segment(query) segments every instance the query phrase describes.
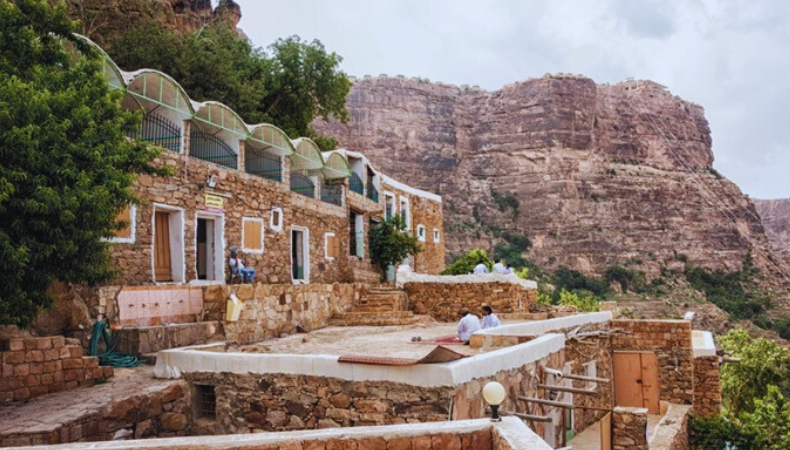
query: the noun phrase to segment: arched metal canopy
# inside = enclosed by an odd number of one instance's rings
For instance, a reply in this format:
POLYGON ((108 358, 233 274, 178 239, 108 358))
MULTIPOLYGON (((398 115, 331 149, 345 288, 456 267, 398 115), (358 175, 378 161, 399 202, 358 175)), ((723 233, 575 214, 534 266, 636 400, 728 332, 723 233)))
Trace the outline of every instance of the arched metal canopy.
POLYGON ((246 140, 249 136, 249 131, 246 125, 237 113, 227 106, 219 102, 209 101, 196 104, 196 112, 192 118, 203 129, 213 130, 214 132, 223 131, 232 135, 241 140, 246 140))
POLYGON ((351 168, 346 158, 341 154, 337 152, 333 152, 326 158, 326 162, 322 171, 324 178, 328 180, 347 178, 351 175, 351 168))
POLYGON ((296 170, 316 170, 324 168, 324 161, 319 148, 313 141, 307 138, 299 138, 292 141, 296 151, 290 156, 291 160, 292 168, 296 170))
POLYGON ((291 156, 295 151, 294 146, 286 134, 282 130, 271 124, 259 124, 250 126, 251 136, 248 140, 248 145, 252 145, 255 149, 266 150, 273 155, 282 156, 291 156))

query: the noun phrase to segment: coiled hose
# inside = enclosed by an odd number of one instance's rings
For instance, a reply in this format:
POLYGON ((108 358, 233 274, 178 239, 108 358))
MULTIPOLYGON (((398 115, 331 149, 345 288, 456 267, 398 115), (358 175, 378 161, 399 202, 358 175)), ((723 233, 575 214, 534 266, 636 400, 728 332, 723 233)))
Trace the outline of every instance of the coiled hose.
POLYGON ((115 348, 120 340, 120 335, 115 342, 111 340, 106 323, 102 320, 98 320, 94 325, 90 345, 90 352, 91 356, 96 356, 102 366, 125 367, 130 368, 139 366, 142 362, 137 356, 127 353, 116 352, 115 348), (106 351, 100 354, 98 352, 98 344, 100 339, 104 339, 106 351))

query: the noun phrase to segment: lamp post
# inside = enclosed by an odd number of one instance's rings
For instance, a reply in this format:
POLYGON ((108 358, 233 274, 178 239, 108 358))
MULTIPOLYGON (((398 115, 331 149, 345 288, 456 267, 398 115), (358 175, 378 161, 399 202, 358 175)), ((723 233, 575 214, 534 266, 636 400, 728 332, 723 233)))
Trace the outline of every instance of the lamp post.
POLYGON ((506 394, 505 388, 499 382, 492 381, 485 385, 482 392, 484 400, 490 405, 492 413, 491 414, 491 422, 498 422, 502 420, 498 413, 499 405, 504 401, 506 394))

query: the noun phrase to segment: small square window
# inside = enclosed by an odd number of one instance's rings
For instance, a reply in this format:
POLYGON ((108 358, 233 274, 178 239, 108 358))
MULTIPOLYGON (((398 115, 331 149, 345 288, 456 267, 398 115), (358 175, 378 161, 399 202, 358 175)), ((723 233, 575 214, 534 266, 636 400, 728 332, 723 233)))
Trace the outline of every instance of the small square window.
POLYGON ((426 230, 424 225, 418 225, 417 230, 418 238, 420 242, 425 242, 426 240, 426 230))
POLYGON ((276 232, 282 231, 283 225, 283 213, 282 209, 278 207, 274 207, 271 211, 270 222, 270 228, 274 231, 278 231, 276 232))
POLYGON ((440 233, 438 229, 434 229, 433 232, 433 237, 434 243, 439 243, 440 241, 440 233))
POLYGON ((264 249, 264 240, 263 219, 257 218, 243 218, 242 236, 243 248, 245 252, 256 253, 263 253, 264 249))
POLYGON ((333 260, 338 257, 340 253, 339 248, 339 241, 337 237, 334 233, 325 233, 325 255, 326 259, 333 260))

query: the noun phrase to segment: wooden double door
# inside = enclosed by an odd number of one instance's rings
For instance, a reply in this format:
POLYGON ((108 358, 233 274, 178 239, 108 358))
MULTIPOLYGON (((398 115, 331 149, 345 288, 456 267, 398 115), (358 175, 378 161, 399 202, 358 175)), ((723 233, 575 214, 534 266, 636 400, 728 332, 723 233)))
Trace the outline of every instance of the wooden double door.
POLYGON ((650 414, 658 414, 660 410, 660 393, 658 377, 658 365, 657 354, 650 352, 615 352, 613 356, 615 392, 615 402, 617 406, 647 408, 650 414))
POLYGON ((169 213, 156 210, 154 224, 154 267, 155 281, 160 282, 168 282, 173 280, 173 275, 171 257, 170 234, 170 217, 169 213))

